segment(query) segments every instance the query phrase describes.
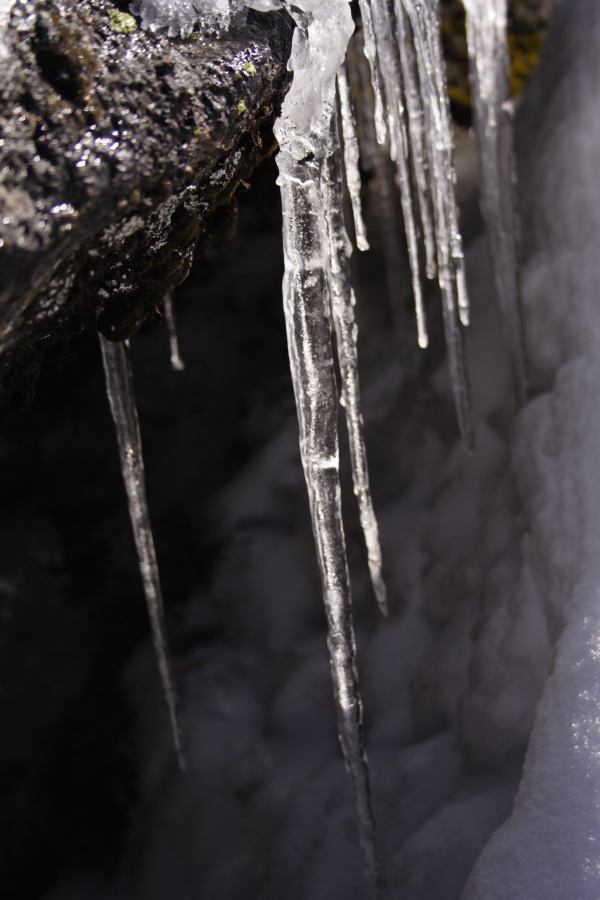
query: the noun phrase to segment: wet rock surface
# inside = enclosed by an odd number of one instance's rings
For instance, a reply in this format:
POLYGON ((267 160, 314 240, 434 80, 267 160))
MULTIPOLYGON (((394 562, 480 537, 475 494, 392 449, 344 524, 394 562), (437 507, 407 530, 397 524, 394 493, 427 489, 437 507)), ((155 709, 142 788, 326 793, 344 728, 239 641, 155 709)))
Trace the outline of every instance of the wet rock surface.
POLYGON ((229 203, 237 187, 273 148, 271 125, 288 83, 287 63, 292 29, 287 16, 250 14, 244 28, 221 39, 197 33, 183 42, 144 32, 122 2, 118 8, 105 0, 17 0, 11 11, 5 42, 8 53, 0 61, 0 221, 0 379, 6 384, 31 385, 47 346, 63 342, 97 318, 100 329, 109 337, 124 338, 133 333, 163 299, 166 290, 181 283, 189 272, 195 246, 204 229, 215 230, 214 213, 229 203))

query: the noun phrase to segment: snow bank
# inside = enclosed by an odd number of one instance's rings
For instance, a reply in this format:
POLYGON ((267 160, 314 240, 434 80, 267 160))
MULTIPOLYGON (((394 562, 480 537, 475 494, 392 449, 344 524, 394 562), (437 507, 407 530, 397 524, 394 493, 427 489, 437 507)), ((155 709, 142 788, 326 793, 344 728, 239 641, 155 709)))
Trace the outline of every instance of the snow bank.
MULTIPOLYGON (((501 639, 508 658, 521 652, 523 673, 536 667, 538 680, 551 660, 539 637, 546 630, 549 644, 560 633, 552 672, 538 707, 522 780, 513 813, 484 851, 462 896, 465 900, 596 900, 600 894, 600 516, 600 482, 597 475, 600 456, 600 332, 599 289, 600 185, 596 175, 600 138, 596 90, 600 52, 600 8, 583 0, 558 3, 553 35, 522 115, 523 183, 529 186, 525 220, 528 249, 525 296, 529 343, 539 382, 550 389, 525 408, 518 422, 514 459, 528 522, 521 585, 528 584, 528 609, 523 609, 523 591, 518 597, 517 615, 533 622, 528 634, 538 635, 538 650, 525 640, 518 649, 512 645, 513 634, 526 635, 527 628, 505 632, 501 639)), ((513 687, 505 680, 504 696, 516 694, 518 670, 513 667, 513 687)), ((504 665, 500 648, 495 661, 504 665)))

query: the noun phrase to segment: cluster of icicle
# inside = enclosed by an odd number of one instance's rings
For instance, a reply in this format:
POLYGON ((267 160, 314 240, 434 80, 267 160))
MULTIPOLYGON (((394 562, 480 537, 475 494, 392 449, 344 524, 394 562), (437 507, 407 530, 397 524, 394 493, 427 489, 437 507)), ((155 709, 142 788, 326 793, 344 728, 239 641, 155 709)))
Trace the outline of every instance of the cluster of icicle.
MULTIPOLYGON (((136 7, 147 27, 185 36, 196 25, 225 28, 244 5, 262 11, 286 8, 296 23, 289 67, 294 77, 275 128, 283 218, 285 269, 283 296, 290 362, 299 421, 301 455, 308 491, 328 624, 328 640, 341 743, 356 802, 358 829, 373 895, 379 894, 378 862, 356 668, 351 595, 342 512, 339 465, 338 405, 345 410, 354 481, 374 591, 382 612, 388 613, 378 529, 370 492, 359 391, 355 303, 350 274, 351 246, 344 217, 344 199, 349 197, 358 249, 369 249, 362 212, 358 143, 346 52, 355 27, 347 0, 235 0, 140 0, 136 7), (335 359, 341 376, 339 395, 335 359)), ((390 158, 399 191, 412 278, 418 344, 424 349, 428 342, 421 273, 439 282, 451 378, 460 428, 468 448, 472 444, 472 429, 461 325, 468 325, 469 311, 455 193, 452 129, 448 104, 437 0, 359 0, 365 52, 370 68, 375 136, 390 158)), ((510 130, 506 110, 506 0, 468 0, 469 34, 480 143, 484 209, 490 223, 490 238, 498 261, 497 278, 511 346, 522 348, 519 318, 510 130)), ((102 338, 103 357, 141 569, 176 745, 182 761, 173 682, 168 662, 159 579, 146 499, 140 440, 126 345, 112 346, 102 338)), ((169 299, 166 306, 174 368, 182 368, 169 299)), ((515 363, 520 379, 525 369, 519 349, 515 363)))
POLYGON ((475 108, 475 124, 479 162, 482 209, 486 223, 501 315, 518 389, 522 400, 527 390, 527 371, 521 305, 518 252, 519 248, 519 220, 516 206, 515 171, 513 152, 513 125, 514 107, 509 95, 507 33, 507 0, 464 0, 467 11, 467 31, 470 62, 470 77, 475 108))

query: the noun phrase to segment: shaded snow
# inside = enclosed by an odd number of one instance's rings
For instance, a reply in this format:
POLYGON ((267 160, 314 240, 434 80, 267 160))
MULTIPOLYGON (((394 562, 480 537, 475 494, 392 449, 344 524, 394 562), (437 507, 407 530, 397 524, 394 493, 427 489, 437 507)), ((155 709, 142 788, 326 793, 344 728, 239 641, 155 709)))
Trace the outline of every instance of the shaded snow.
POLYGON ((11 10, 16 0, 0 0, 0 59, 7 55, 7 49, 5 41, 5 33, 8 23, 11 10))
MULTIPOLYGON (((600 230, 600 188, 597 177, 597 159, 600 134, 593 83, 597 75, 600 43, 600 9, 581 0, 559 3, 553 37, 522 118, 523 175, 532 190, 526 205, 528 243, 525 295, 529 341, 538 378, 548 391, 527 406, 518 421, 515 460, 529 524, 521 583, 528 582, 529 610, 523 610, 523 591, 518 596, 521 619, 529 618, 529 640, 524 626, 516 635, 522 666, 531 665, 533 636, 543 650, 542 634, 547 631, 548 649, 537 654, 540 680, 552 661, 548 644, 563 628, 552 670, 537 711, 520 790, 512 816, 486 848, 470 880, 463 900, 565 900, 595 900, 600 894, 600 857, 598 851, 600 813, 600 489, 597 472, 600 455, 599 341, 598 288, 600 276, 597 247, 600 230)), ((509 630, 504 635, 505 646, 515 643, 509 630)))

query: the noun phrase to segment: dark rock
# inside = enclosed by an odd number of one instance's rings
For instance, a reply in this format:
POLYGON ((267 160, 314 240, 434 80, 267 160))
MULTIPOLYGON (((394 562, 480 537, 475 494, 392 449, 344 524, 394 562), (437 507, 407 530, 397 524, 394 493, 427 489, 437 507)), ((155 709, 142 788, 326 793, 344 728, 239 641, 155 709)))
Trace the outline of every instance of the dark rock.
POLYGON ((195 245, 216 211, 229 201, 256 164, 273 149, 272 124, 290 79, 286 68, 293 28, 286 14, 249 14, 244 27, 222 38, 197 33, 184 41, 144 32, 121 1, 118 9, 106 0, 18 0, 12 10, 8 33, 9 57, 0 61, 0 378, 4 386, 17 382, 31 383, 47 346, 62 342, 96 320, 103 333, 115 339, 129 337, 162 300, 167 290, 183 282, 190 268, 195 245))

